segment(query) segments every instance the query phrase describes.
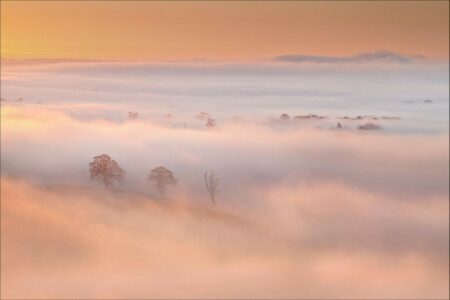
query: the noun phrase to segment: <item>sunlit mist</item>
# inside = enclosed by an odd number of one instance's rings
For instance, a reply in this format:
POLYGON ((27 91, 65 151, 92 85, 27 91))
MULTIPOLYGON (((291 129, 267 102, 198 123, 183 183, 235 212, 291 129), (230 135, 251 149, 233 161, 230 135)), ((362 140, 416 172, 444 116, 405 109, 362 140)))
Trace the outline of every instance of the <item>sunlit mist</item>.
POLYGON ((327 2, 314 3, 236 2, 125 2, 106 2, 2 3, 1 122, 1 299, 444 299, 449 297, 449 102, 448 27, 448 3, 373 3, 359 4, 327 2), (78 28, 75 19, 84 11, 87 22, 78 28), (404 32, 415 32, 414 41, 404 32), (338 16, 350 11, 348 20, 338 16), (393 22, 381 22, 380 15, 393 22), (327 33, 331 25, 336 35, 327 33))

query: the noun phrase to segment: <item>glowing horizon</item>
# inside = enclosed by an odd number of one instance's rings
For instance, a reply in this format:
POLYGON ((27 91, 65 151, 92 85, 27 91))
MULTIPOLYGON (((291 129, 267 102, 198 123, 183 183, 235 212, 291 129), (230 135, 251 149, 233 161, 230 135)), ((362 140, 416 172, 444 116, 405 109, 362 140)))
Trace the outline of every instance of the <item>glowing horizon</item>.
POLYGON ((363 52, 372 52, 383 49, 408 55, 423 55, 431 58, 448 59, 449 45, 449 24, 448 1, 418 2, 318 2, 132 2, 73 2, 1 2, 1 57, 11 59, 86 59, 109 60, 198 60, 206 59, 231 61, 240 60, 256 60, 286 54, 296 54, 330 56, 350 56, 363 52))

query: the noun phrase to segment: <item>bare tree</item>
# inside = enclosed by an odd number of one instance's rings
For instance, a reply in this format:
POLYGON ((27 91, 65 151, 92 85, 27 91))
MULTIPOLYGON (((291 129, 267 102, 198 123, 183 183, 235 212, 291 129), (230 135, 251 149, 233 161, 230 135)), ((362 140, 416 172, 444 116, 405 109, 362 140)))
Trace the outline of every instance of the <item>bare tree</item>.
POLYGON ((172 172, 166 168, 161 166, 159 166, 151 171, 151 173, 149 176, 148 180, 150 181, 154 181, 156 186, 161 194, 166 191, 167 185, 176 185, 177 181, 174 177, 172 172))
POLYGON ((205 184, 208 192, 209 192, 212 201, 214 206, 216 205, 215 201, 215 197, 218 193, 218 187, 220 180, 220 178, 217 173, 213 170, 207 171, 209 170, 206 170, 204 176, 205 184))
POLYGON ((90 176, 90 180, 98 180, 103 182, 106 187, 107 187, 115 181, 121 183, 124 181, 124 177, 125 171, 120 167, 116 161, 111 159, 109 155, 103 154, 98 156, 95 156, 93 162, 89 163, 90 169, 89 168, 90 176))

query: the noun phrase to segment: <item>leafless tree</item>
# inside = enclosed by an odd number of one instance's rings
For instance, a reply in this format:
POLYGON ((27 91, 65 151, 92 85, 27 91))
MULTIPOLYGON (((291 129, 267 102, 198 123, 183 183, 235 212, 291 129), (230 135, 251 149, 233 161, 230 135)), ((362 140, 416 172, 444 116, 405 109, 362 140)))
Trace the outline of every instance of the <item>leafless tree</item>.
POLYGON ((150 181, 154 181, 156 186, 161 194, 166 191, 167 185, 176 185, 177 181, 174 177, 172 172, 166 168, 161 166, 159 166, 151 171, 151 173, 149 176, 148 180, 150 181))
POLYGON ((217 173, 213 170, 207 171, 209 170, 207 170, 204 175, 205 184, 208 192, 209 193, 214 206, 216 205, 215 201, 215 197, 218 193, 218 187, 220 180, 220 178, 217 173))
POLYGON ((98 156, 95 156, 93 162, 89 163, 90 169, 89 168, 90 176, 90 180, 98 180, 103 182, 106 187, 107 187, 115 181, 121 183, 124 181, 124 177, 125 171, 120 167, 116 161, 111 159, 109 155, 103 154, 98 156))

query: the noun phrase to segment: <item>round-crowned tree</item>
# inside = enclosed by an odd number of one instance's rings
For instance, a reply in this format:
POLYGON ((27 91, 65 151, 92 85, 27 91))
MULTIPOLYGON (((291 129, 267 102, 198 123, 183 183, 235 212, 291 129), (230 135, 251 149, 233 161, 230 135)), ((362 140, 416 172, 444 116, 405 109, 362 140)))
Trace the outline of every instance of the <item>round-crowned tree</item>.
POLYGON ((206 127, 211 129, 212 128, 216 127, 216 123, 214 119, 212 118, 208 118, 208 119, 205 125, 206 125, 206 127))
POLYGON ((125 171, 120 167, 116 161, 111 159, 107 154, 102 154, 93 158, 94 160, 89 164, 90 180, 97 180, 103 182, 106 187, 107 187, 114 183, 114 181, 121 183, 124 181, 124 177, 125 171))
POLYGON ((156 187, 160 193, 161 193, 165 192, 168 185, 176 185, 177 181, 174 177, 172 172, 166 168, 162 166, 159 166, 151 171, 151 173, 148 178, 149 181, 153 181, 154 182, 156 187))

